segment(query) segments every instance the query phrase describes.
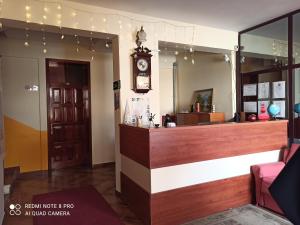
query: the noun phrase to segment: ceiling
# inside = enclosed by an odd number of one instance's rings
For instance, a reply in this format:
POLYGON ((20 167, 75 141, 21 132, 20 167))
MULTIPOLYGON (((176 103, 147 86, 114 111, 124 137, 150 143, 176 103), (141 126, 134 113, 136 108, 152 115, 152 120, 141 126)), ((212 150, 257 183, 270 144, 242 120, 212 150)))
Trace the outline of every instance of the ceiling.
POLYGON ((156 17, 208 26, 235 31, 240 31, 266 21, 277 17, 300 8, 300 0, 71 0, 76 2, 121 10, 156 17))

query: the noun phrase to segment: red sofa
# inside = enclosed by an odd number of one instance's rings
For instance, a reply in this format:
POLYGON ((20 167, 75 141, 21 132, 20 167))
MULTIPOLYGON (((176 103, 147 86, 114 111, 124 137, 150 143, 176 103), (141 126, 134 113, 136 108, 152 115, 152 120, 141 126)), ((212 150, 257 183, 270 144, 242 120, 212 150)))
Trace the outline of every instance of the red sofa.
POLYGON ((287 148, 283 148, 282 153, 282 161, 271 163, 256 165, 252 166, 251 169, 255 179, 256 199, 256 204, 263 207, 267 208, 281 214, 283 214, 282 210, 280 208, 277 204, 273 199, 269 191, 269 188, 272 183, 284 167, 285 165, 298 149, 300 146, 300 144, 292 144, 290 149, 287 148))

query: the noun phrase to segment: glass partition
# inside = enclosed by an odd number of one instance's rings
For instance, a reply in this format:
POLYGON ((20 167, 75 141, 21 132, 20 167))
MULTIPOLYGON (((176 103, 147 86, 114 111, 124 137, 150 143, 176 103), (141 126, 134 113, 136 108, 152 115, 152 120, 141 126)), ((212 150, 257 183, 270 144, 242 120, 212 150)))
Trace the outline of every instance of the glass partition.
POLYGON ((244 73, 263 70, 285 66, 287 66, 288 62, 288 19, 284 18, 273 23, 263 26, 240 35, 241 57, 241 72, 244 73))
POLYGON ((298 139, 300 139, 300 68, 297 68, 293 70, 294 82, 294 104, 295 102, 294 109, 294 137, 298 139))
POLYGON ((293 15, 293 64, 299 64, 300 62, 300 13, 293 15))

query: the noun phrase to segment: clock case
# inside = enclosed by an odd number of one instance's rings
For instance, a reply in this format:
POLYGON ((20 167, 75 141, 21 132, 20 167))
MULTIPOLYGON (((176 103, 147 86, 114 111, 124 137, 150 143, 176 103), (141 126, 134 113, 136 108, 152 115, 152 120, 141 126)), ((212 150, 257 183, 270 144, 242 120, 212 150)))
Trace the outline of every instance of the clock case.
POLYGON ((133 90, 137 93, 146 93, 153 88, 151 88, 151 60, 152 54, 150 54, 151 50, 150 49, 142 47, 135 48, 135 52, 132 54, 131 55, 133 59, 133 90), (137 76, 148 76, 149 78, 149 89, 141 89, 137 88, 137 76), (148 67, 146 71, 140 71, 137 66, 137 63, 139 59, 143 59, 142 58, 146 60, 148 63, 148 67))

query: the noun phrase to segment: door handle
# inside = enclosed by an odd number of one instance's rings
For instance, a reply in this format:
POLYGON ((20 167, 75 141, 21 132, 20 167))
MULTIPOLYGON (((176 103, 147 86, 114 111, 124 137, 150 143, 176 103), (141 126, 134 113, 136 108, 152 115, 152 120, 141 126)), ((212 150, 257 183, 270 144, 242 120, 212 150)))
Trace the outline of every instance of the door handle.
POLYGON ((52 137, 53 134, 53 127, 51 123, 50 128, 50 133, 52 137))

